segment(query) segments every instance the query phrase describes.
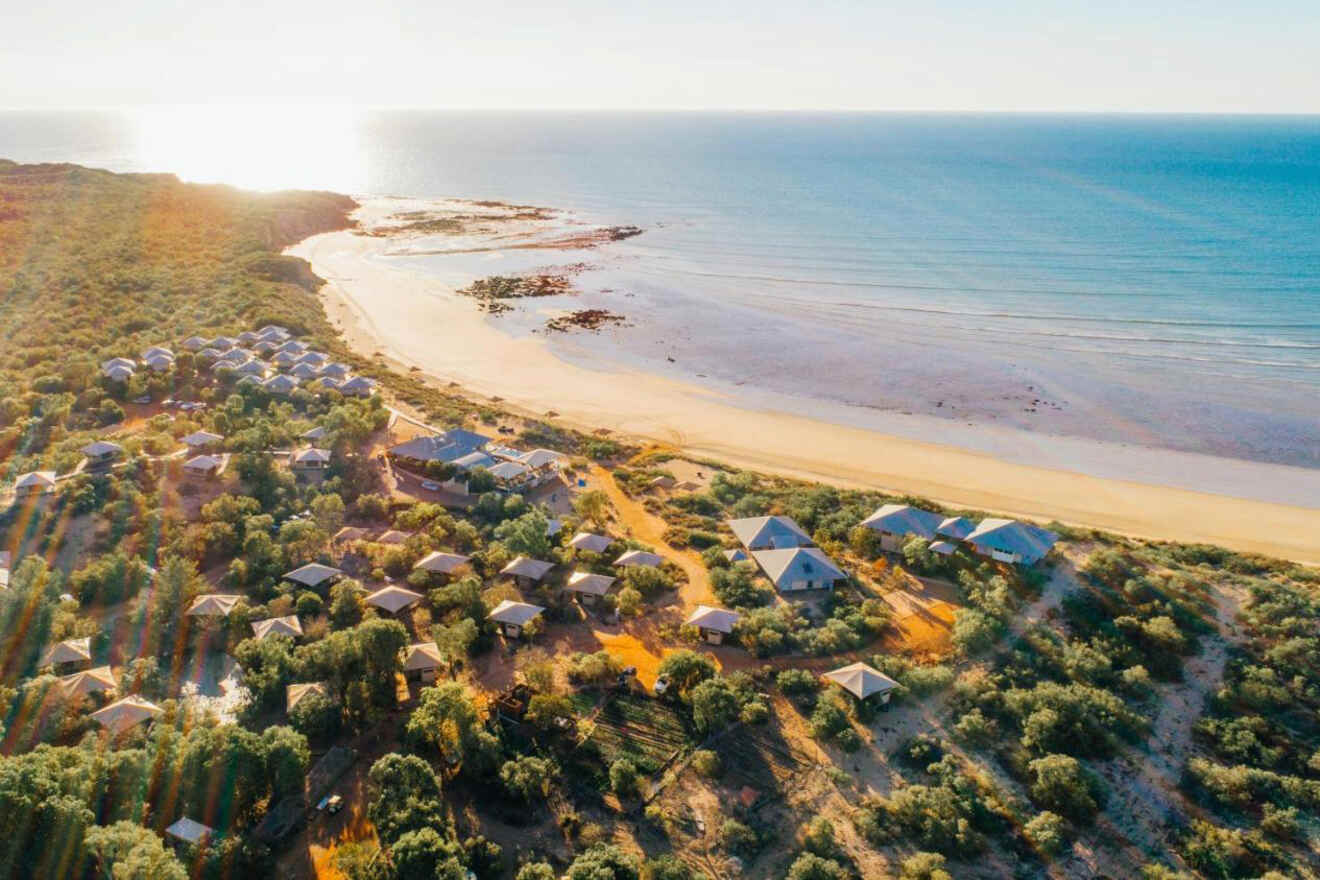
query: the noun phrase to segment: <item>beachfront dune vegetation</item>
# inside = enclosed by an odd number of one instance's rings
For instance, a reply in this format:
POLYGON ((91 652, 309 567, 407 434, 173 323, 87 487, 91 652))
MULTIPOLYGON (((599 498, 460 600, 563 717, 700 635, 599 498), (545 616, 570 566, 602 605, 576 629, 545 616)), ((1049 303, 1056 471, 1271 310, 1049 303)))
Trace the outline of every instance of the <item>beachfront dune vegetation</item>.
POLYGON ((818 878, 1083 875, 1234 878, 1307 877, 1320 810, 1320 576, 1310 567, 1202 546, 1152 543, 1054 524, 1061 544, 1041 566, 1023 569, 913 538, 891 553, 861 523, 880 503, 910 501, 949 515, 973 512, 732 469, 501 411, 345 348, 324 316, 310 268, 279 251, 308 234, 347 227, 352 201, 327 193, 252 194, 149 176, 0 162, 0 496, 0 565, 8 586, 0 591, 0 877, 312 877, 310 843, 342 877, 693 880, 699 877, 818 878), (487 485, 461 504, 407 495, 390 482, 378 458, 394 407, 445 427, 508 423, 509 443, 561 450, 592 483, 561 511, 487 485), (181 342, 254 331, 273 323, 380 382, 382 393, 361 399, 303 389, 278 397, 207 369, 181 342), (729 518, 787 515, 849 575, 830 592, 786 599, 737 549, 729 518), (229 465, 210 480, 185 477, 182 437, 214 432, 229 465), (886 701, 860 698, 821 674, 860 661, 891 678, 886 701), (737 611, 739 618, 718 648, 681 623, 697 601, 737 611), (101 363, 160 345, 178 350, 173 367, 110 380, 101 363), (594 609, 563 596, 571 570, 620 578, 594 609), (331 461, 312 478, 292 472, 286 456, 314 426, 331 461), (111 731, 91 715, 124 696, 153 706, 152 720, 111 731), (544 608, 529 631, 511 636, 488 617, 506 599, 544 608), (12 478, 31 469, 57 471, 54 494, 14 498, 12 478), (517 585, 499 573, 519 555, 554 563, 541 582, 517 585), (115 464, 88 469, 80 449, 107 437, 124 449, 115 464), (662 520, 651 545, 631 538, 622 506, 662 520), (381 589, 406 587, 417 597, 396 614, 367 599, 381 589), (663 564, 618 570, 611 563, 624 548, 657 552, 663 564), (580 529, 610 536, 607 553, 575 552, 567 542, 580 529), (163 836, 181 817, 205 824, 210 834, 188 843, 163 836), (445 573, 416 568, 433 550, 468 557, 445 573), (333 790, 349 801, 339 818, 318 814, 314 802, 333 790), (363 752, 325 780, 316 766, 350 747, 363 752), (223 614, 189 614, 204 596, 225 597, 223 614), (311 823, 306 832, 271 833, 281 814, 311 823), (306 565, 329 566, 325 579, 288 577, 306 565), (113 694, 89 671, 111 669, 113 694), (76 641, 72 663, 49 653, 76 641), (166 408, 167 397, 206 405, 166 408))

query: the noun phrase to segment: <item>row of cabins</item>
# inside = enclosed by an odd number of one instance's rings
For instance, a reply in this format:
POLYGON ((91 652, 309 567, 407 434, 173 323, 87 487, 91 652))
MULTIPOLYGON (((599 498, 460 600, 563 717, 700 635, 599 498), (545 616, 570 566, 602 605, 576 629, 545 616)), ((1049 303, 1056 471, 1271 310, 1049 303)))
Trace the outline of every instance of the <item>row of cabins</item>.
POLYGON ((891 552, 900 552, 905 544, 915 537, 930 541, 929 550, 942 555, 952 555, 961 545, 978 555, 1008 564, 1031 566, 1043 559, 1058 541, 1058 535, 1039 526, 1005 518, 987 518, 977 522, 965 517, 950 517, 905 504, 888 504, 879 508, 860 525, 879 533, 882 549, 891 552))
POLYGON ((492 438, 464 429, 453 429, 437 435, 424 435, 391 447, 386 453, 397 466, 424 474, 428 465, 437 464, 452 465, 457 473, 441 485, 444 489, 460 494, 468 494, 468 475, 479 468, 489 472, 500 490, 511 492, 526 492, 557 479, 564 459, 563 454, 547 449, 523 451, 495 445, 492 438))

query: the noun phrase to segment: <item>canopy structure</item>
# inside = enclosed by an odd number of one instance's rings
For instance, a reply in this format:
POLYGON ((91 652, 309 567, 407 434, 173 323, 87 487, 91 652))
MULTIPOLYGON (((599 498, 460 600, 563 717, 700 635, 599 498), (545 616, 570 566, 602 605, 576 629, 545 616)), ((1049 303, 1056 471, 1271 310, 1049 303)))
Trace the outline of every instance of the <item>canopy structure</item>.
POLYGON ((865 699, 876 694, 887 694, 898 685, 896 681, 864 663, 858 662, 823 674, 825 678, 838 684, 859 699, 865 699))
POLYGON ((122 453, 123 447, 118 444, 108 441, 98 440, 81 448, 80 452, 85 456, 89 458, 96 459, 104 458, 122 453))
POLYGON ((370 533, 369 529, 358 527, 347 526, 340 529, 332 538, 332 543, 338 544, 343 543, 350 543, 354 541, 365 539, 370 533))
POLYGON ((731 633, 740 616, 737 612, 704 605, 699 605, 685 621, 686 625, 695 626, 699 628, 727 634, 731 633))
POLYGON ((301 636, 303 632, 299 618, 295 614, 281 617, 271 618, 256 621, 251 624, 255 638, 259 640, 272 635, 287 635, 293 637, 301 636))
POLYGON ((205 447, 219 443, 224 439, 221 435, 199 430, 188 435, 182 438, 182 442, 186 445, 194 448, 205 447))
POLYGON ((42 660, 42 665, 53 665, 65 663, 91 662, 90 643, 90 637, 66 640, 55 644, 47 651, 42 660))
POLYGON ((435 642, 412 644, 406 648, 403 667, 405 671, 435 669, 445 666, 445 660, 435 642))
POLYGON ((206 594, 196 598, 185 613, 189 616, 228 616, 243 597, 235 594, 206 594))
POLYGON ((730 520, 728 524, 737 539, 749 550, 799 547, 810 546, 813 542, 803 529, 791 518, 784 516, 764 516, 730 520))
POLYGON ((160 707, 135 695, 130 695, 108 705, 89 716, 104 727, 113 732, 118 732, 161 715, 163 711, 160 707))
POLYGON ((413 568, 437 573, 448 574, 469 562, 471 557, 457 554, 436 551, 429 554, 418 562, 413 568))
POLYGON ((310 563, 285 574, 282 578, 314 588, 328 581, 344 575, 340 569, 318 563, 310 563))
POLYGON ((102 692, 111 691, 117 688, 117 682, 109 665, 77 672, 64 676, 59 679, 61 685, 69 696, 83 696, 96 692, 102 692))
POLYGON ((640 550, 633 550, 623 553, 613 564, 617 567, 657 567, 663 562, 663 558, 657 554, 640 550))
POLYGON ((602 553, 614 542, 610 537, 583 532, 579 532, 568 543, 575 549, 596 553, 602 553))
POLYGON ((165 834, 181 841, 192 844, 198 844, 212 837, 213 831, 210 827, 184 816, 165 829, 165 834))
POLYGON ((878 532, 899 536, 912 535, 927 539, 933 539, 943 518, 939 514, 904 504, 886 504, 879 508, 862 522, 861 525, 878 532))
POLYGON ((596 596, 602 596, 606 594, 616 579, 609 576, 586 572, 575 572, 569 577, 565 590, 596 596))
POLYGON ((394 614, 416 603, 422 599, 422 595, 407 589, 391 585, 371 593, 365 600, 368 604, 394 614))
POLYGON ((198 455, 185 462, 184 467, 187 471, 197 474, 215 474, 224 466, 225 460, 218 456, 210 455, 198 455))
POLYGON ((301 701, 310 696, 328 696, 328 689, 324 683, 300 683, 288 685, 286 689, 286 711, 292 711, 301 701))
POLYGON ((389 529, 375 539, 375 543, 394 545, 403 544, 411 535, 409 533, 393 529, 389 529))
POLYGON ((554 563, 533 559, 520 555, 501 570, 501 574, 530 579, 536 581, 541 580, 554 567, 554 563))
POLYGON ((502 624, 517 626, 523 626, 542 614, 544 607, 516 601, 503 600, 489 613, 489 619, 502 624))
POLYGON ((54 471, 35 471, 20 475, 15 482, 15 491, 21 494, 33 494, 53 491, 56 486, 56 475, 54 471))

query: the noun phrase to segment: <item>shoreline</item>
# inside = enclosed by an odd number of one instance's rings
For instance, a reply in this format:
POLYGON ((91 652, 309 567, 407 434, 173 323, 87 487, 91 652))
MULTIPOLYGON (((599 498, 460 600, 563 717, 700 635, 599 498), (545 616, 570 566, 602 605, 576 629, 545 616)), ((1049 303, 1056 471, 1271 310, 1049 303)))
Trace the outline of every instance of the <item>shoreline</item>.
MULTIPOLYGON (((390 239, 342 231, 309 238, 286 251, 307 260, 327 283, 321 290, 327 313, 352 348, 367 357, 379 352, 401 371, 416 370, 442 385, 451 382, 539 418, 555 410, 557 421, 587 430, 602 428, 673 447, 683 455, 724 461, 731 465, 839 485, 923 496, 941 503, 1096 528, 1139 537, 1210 543, 1307 562, 1320 561, 1320 508, 1158 484, 1160 473, 1200 487, 1226 482, 1305 497, 1320 484, 1320 471, 1113 444, 1111 467, 1126 459, 1141 459, 1137 469, 1156 477, 1148 483, 1011 460, 983 452, 789 412, 791 397, 765 401, 764 408, 748 408, 721 391, 626 368, 597 369, 556 357, 543 338, 514 337, 493 326, 470 298, 458 295, 447 280, 389 262, 390 239)), ((1065 444, 1068 457, 1086 457, 1088 443, 1025 433, 1021 459, 1049 460, 1043 448, 1065 444)), ((365 199, 359 216, 407 207, 408 200, 365 199)), ((797 410, 818 408, 799 401, 797 410)))

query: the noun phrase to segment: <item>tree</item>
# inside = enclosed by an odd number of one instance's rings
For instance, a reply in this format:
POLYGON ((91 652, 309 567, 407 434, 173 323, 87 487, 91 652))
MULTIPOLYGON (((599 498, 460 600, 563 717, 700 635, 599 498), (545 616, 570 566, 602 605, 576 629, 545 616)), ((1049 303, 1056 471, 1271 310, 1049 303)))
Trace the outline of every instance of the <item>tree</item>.
POLYGON ((534 558, 542 559, 548 557, 551 547, 551 543, 548 533, 549 528, 547 517, 539 508, 534 508, 517 518, 505 521, 495 528, 494 535, 513 555, 524 555, 534 558))
POLYGON ((521 866, 516 875, 515 880, 557 880, 553 867, 545 862, 530 862, 521 866))
POLYGON ((100 865, 105 877, 114 880, 187 880, 187 873, 171 851, 166 848, 161 838, 148 829, 129 821, 120 821, 108 826, 93 826, 87 830, 85 841, 89 851, 100 865))
POLYGON ((849 873, 846 868, 832 859, 823 858, 807 851, 801 854, 792 864, 785 876, 785 880, 849 880, 849 873))
POLYGON ((621 797, 631 796, 637 793, 639 785, 639 773, 635 763, 625 756, 614 761, 609 768, 609 776, 612 790, 621 797))
POLYGON ((395 868, 395 880, 435 880, 439 867, 448 860, 460 858, 462 850, 457 841, 444 838, 435 828, 425 827, 403 833, 389 846, 390 858, 395 868))
POLYGON ((833 824, 823 816, 817 816, 808 824, 804 834, 804 845, 808 851, 825 858, 831 858, 838 850, 833 824))
POLYGON ((610 507, 608 495, 603 490, 595 489, 580 494, 573 501, 574 512, 582 519, 602 528, 607 524, 610 507))
POLYGON ((185 801, 189 815, 206 817, 208 824, 222 831, 253 816, 257 804, 270 793, 271 783, 267 768, 265 745, 259 735, 232 724, 197 728, 189 733, 183 745, 180 778, 187 792, 185 801), (225 791, 229 796, 218 802, 214 796, 215 791, 225 791))
POLYGON ((570 720, 577 716, 572 701, 564 695, 552 694, 536 694, 530 699, 524 718, 541 730, 548 731, 560 728, 562 724, 561 719, 570 720))
POLYGON ((343 525, 345 517, 345 507, 342 497, 336 493, 328 493, 317 496, 313 501, 310 508, 316 523, 323 532, 328 535, 334 535, 343 525))
POLYGON ((956 649, 966 657, 981 653, 993 645, 1002 630, 1002 624, 991 616, 975 608, 962 608, 955 611, 952 635, 952 641, 956 649))
POLYGON ((570 866, 566 875, 566 880, 640 880, 640 870, 636 859, 615 845, 597 844, 580 854, 570 866))
POLYGON ((434 748, 451 767, 461 765, 465 773, 481 775, 491 770, 498 752, 498 741, 484 728, 484 716, 472 698, 466 686, 457 682, 446 682, 422 690, 417 707, 410 717, 406 727, 406 735, 415 746, 434 748))
POLYGON ((503 764, 499 772, 500 779, 506 790, 512 797, 529 803, 547 797, 558 772, 557 767, 550 761, 530 756, 520 756, 503 764))
POLYGON ((694 721, 699 731, 709 733, 723 728, 737 720, 741 703, 740 699, 726 680, 721 678, 712 678, 701 682, 691 689, 690 696, 694 721))
POLYGON ((942 854, 927 852, 919 852, 903 861, 900 871, 900 880, 952 880, 952 876, 945 868, 945 858, 942 854))
POLYGON ((1052 754, 1029 762, 1028 769, 1032 779, 1029 792, 1034 802, 1046 808, 1078 821, 1088 821, 1098 810, 1103 800, 1102 790, 1099 780, 1071 756, 1052 754))
POLYGON ((1062 817, 1050 811, 1042 811, 1026 823, 1023 829, 1025 836, 1042 855, 1053 856, 1063 849, 1066 843, 1066 823, 1062 817))
POLYGON ((440 780, 427 762, 416 756, 391 753, 376 761, 369 772, 370 798, 368 805, 368 815, 384 841, 392 843, 410 831, 441 828, 448 834, 449 826, 441 796, 440 780))
POLYGON ((685 697, 698 684, 715 676, 718 670, 715 664, 708 656, 684 649, 675 652, 664 658, 659 667, 659 674, 668 676, 675 692, 685 697))
POLYGON ((278 797, 303 791, 310 760, 310 753, 306 737, 288 726, 275 726, 264 729, 261 736, 265 750, 267 772, 274 795, 278 797))

